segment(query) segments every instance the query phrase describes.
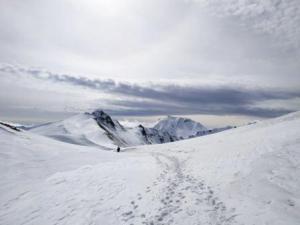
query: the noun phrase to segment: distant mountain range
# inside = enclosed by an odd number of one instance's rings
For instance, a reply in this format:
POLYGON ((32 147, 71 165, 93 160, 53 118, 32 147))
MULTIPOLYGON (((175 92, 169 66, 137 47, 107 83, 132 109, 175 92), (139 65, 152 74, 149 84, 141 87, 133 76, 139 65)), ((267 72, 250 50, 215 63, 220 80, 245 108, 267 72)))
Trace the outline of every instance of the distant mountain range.
POLYGON ((30 128, 28 129, 35 133, 53 138, 61 141, 79 145, 97 145, 107 149, 111 149, 117 146, 125 147, 138 145, 153 144, 158 144, 176 141, 189 138, 215 133, 232 127, 213 129, 212 130, 208 129, 200 123, 186 118, 169 116, 159 121, 152 129, 141 125, 131 128, 125 127, 119 122, 101 110, 97 110, 91 113, 85 113, 77 115, 62 121, 44 124, 30 128))

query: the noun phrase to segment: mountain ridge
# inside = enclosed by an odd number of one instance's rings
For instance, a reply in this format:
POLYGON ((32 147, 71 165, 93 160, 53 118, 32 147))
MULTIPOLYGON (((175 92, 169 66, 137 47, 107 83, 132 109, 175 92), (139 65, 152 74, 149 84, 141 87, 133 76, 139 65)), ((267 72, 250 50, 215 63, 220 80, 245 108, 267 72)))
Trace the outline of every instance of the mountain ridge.
POLYGON ((59 122, 49 123, 31 128, 30 131, 65 142, 82 145, 98 145, 109 149, 113 149, 117 146, 124 147, 149 144, 161 144, 204 135, 221 131, 219 130, 209 130, 200 123, 187 118, 169 116, 161 120, 153 127, 146 127, 141 124, 135 127, 129 128, 122 125, 118 120, 114 119, 102 109, 98 109, 91 112, 86 112, 82 114, 79 114, 59 122))

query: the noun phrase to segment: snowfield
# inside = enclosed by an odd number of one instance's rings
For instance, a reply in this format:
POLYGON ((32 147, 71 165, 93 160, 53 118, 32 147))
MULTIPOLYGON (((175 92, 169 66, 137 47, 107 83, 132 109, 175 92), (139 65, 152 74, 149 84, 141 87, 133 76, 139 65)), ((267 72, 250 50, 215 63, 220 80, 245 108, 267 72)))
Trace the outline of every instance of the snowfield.
POLYGON ((300 225, 300 113, 296 112, 282 117, 235 129, 197 138, 159 145, 148 145, 126 148, 120 153, 105 150, 95 145, 78 145, 48 138, 26 131, 18 132, 0 124, 0 225, 55 225, 69 224, 74 225, 146 224, 229 225, 233 224, 256 225, 300 225))

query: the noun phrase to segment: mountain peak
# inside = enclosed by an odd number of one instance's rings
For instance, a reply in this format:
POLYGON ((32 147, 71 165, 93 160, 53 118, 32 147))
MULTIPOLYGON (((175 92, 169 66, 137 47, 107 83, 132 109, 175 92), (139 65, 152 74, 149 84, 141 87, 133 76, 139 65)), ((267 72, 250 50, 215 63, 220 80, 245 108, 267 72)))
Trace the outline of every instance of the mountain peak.
POLYGON ((175 137, 179 139, 182 138, 187 138, 195 135, 200 131, 207 130, 207 128, 205 127, 200 123, 192 120, 188 118, 169 116, 167 116, 167 117, 159 121, 154 127, 155 129, 168 132, 170 134, 175 137))
POLYGON ((91 114, 98 117, 109 116, 108 114, 104 112, 105 111, 101 109, 97 109, 95 110, 91 113, 91 114))
POLYGON ((109 128, 111 128, 115 129, 116 125, 110 116, 102 110, 100 109, 98 109, 96 110, 91 113, 94 117, 94 118, 97 122, 99 126, 102 126, 103 125, 109 128))

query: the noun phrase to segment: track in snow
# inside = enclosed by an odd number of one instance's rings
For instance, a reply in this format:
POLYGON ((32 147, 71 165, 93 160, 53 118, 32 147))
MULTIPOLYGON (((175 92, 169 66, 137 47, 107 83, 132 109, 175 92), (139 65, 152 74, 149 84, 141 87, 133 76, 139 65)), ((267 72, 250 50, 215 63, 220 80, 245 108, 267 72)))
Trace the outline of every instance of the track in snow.
POLYGON ((183 167, 184 163, 180 162, 178 158, 159 153, 153 153, 152 155, 156 160, 158 165, 162 168, 162 172, 155 182, 154 181, 152 188, 148 186, 143 195, 139 193, 136 200, 130 203, 130 209, 122 213, 123 221, 127 224, 165 225, 176 224, 189 224, 228 225, 235 224, 235 218, 234 209, 227 209, 224 203, 216 197, 211 187, 207 186, 203 180, 198 180, 191 176, 184 174, 183 167), (152 191, 152 202, 143 202, 143 199, 152 191), (147 205, 141 208, 148 209, 146 213, 139 210, 139 204, 143 204, 147 205), (151 190, 156 189, 158 186, 157 193, 151 190), (151 209, 151 205, 155 205, 154 208, 151 209))

